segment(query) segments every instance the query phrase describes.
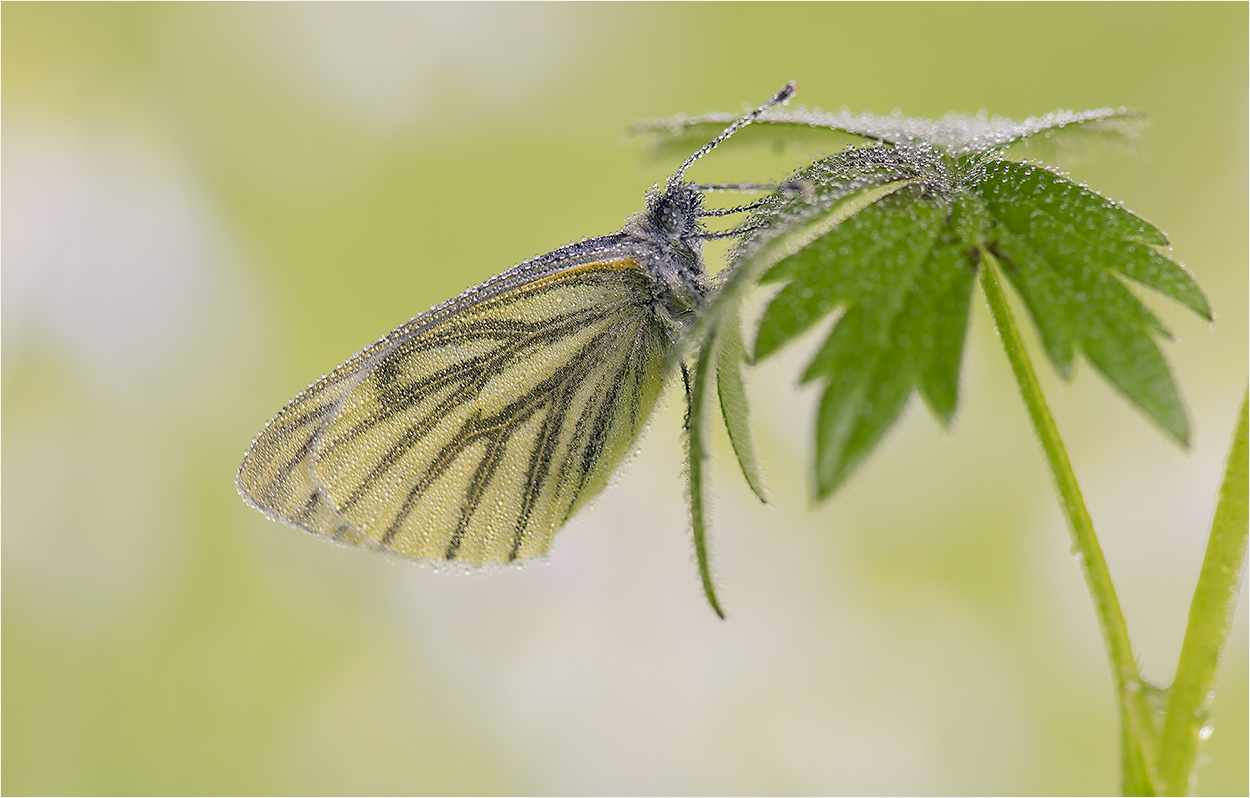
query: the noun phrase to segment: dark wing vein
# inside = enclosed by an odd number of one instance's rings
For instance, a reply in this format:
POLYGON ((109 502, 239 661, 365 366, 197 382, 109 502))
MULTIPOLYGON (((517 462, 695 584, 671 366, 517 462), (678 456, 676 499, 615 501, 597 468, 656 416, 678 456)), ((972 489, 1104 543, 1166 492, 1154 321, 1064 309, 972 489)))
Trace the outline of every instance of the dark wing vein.
MULTIPOLYGON (((611 329, 592 338, 571 361, 576 364, 576 372, 572 374, 557 372, 503 408, 494 417, 483 420, 478 410, 463 423, 457 433, 442 449, 423 475, 411 488, 400 512, 389 526, 381 541, 385 545, 389 545, 404 523, 422 492, 438 479, 455 460, 478 439, 494 432, 515 430, 524 418, 528 418, 547 396, 562 384, 584 376, 593 368, 594 357, 612 345, 611 329)), ((371 472, 370 477, 376 480, 382 477, 371 472)))
MULTIPOLYGON (((329 454, 336 448, 353 441, 383 422, 410 409, 444 386, 458 382, 464 383, 425 417, 429 424, 425 429, 431 428, 467 396, 480 389, 483 384, 501 371, 500 367, 525 351, 557 339, 599 314, 592 311, 577 311, 555 319, 551 325, 524 325, 527 329, 517 331, 492 351, 459 361, 421 380, 399 385, 399 374, 404 360, 436 348, 418 340, 411 346, 391 354, 375 371, 381 401, 375 411, 332 440, 322 442, 319 451, 322 456, 329 454)), ((447 345, 457 337, 470 338, 465 336, 447 336, 442 346, 447 345)))

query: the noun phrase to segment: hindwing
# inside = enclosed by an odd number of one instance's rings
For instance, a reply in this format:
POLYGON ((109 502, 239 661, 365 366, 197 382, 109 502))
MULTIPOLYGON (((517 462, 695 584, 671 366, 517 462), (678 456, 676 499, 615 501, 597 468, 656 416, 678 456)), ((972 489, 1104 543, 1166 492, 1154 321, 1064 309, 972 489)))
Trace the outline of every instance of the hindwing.
POLYGON ((670 344, 668 333, 652 309, 652 278, 635 258, 616 256, 551 270, 510 273, 407 323, 296 397, 259 435, 239 471, 238 488, 257 508, 286 523, 349 543, 386 549, 417 559, 431 558, 479 563, 512 560, 546 552, 555 531, 603 487, 640 432, 656 401, 670 344))

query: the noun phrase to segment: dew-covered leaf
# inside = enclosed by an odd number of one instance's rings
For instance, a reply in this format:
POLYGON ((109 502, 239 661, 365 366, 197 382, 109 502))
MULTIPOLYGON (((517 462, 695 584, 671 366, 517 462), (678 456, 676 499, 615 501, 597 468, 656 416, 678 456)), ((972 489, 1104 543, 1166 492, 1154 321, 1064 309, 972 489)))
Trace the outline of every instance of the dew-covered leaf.
POLYGON ((959 192, 952 203, 950 215, 910 291, 914 298, 909 304, 901 325, 899 346, 916 346, 916 385, 927 405, 944 426, 949 425, 957 407, 959 375, 967 329, 971 296, 976 270, 976 261, 972 254, 988 228, 990 219, 982 203, 969 192, 959 192))
POLYGON ((1180 443, 1188 442, 1188 421, 1171 373, 1153 337, 1169 335, 1164 325, 1120 282, 1122 276, 1158 290, 1208 318, 1210 307, 1189 274, 1165 254, 1166 238, 1155 228, 1118 205, 1039 166, 1001 161, 988 165, 980 190, 993 217, 1002 225, 992 249, 1035 320, 1048 355, 1061 374, 1069 377, 1077 349, 1124 395, 1180 443))
POLYGON ((797 253, 777 263, 765 276, 765 282, 788 281, 765 310, 757 333, 756 358, 764 358, 836 310, 844 311, 804 375, 804 381, 822 381, 825 386, 817 421, 816 488, 822 498, 838 488, 868 454, 898 416, 915 386, 943 425, 953 417, 974 265, 969 254, 988 218, 978 200, 958 194, 963 203, 952 203, 920 183, 900 188, 849 217, 797 253))
POLYGON ((1031 245, 1029 239, 1003 231, 997 231, 997 246, 991 249, 1004 264, 1007 276, 1022 297, 1037 327, 1049 359, 1064 379, 1070 379, 1073 373, 1077 340, 1075 321, 1076 309, 1060 277, 1031 245))
POLYGON ((891 325, 887 324, 883 335, 878 325, 867 321, 863 309, 856 307, 847 312, 834 329, 821 351, 804 376, 805 381, 820 378, 827 381, 817 414, 815 475, 817 498, 824 499, 840 487, 867 456, 902 411, 912 388, 907 352, 901 348, 884 345, 882 339, 889 334, 891 325))
MULTIPOLYGON (((887 116, 864 113, 854 114, 845 108, 835 113, 800 106, 791 109, 775 108, 761 115, 750 129, 739 135, 739 143, 750 138, 806 138, 814 130, 905 147, 926 146, 941 149, 954 156, 983 153, 1041 139, 1058 142, 1094 138, 1135 145, 1146 122, 1144 114, 1127 108, 1105 108, 1076 112, 1062 109, 1020 121, 984 114, 971 115, 950 113, 937 120, 902 116, 898 114, 887 116)), ((639 121, 630 128, 634 136, 649 133, 662 135, 656 151, 670 152, 670 141, 680 143, 685 149, 671 148, 672 153, 689 151, 691 144, 696 147, 737 119, 739 114, 710 113, 696 116, 683 115, 639 121)))
POLYGON ((1166 254, 1167 238, 1157 228, 1121 206, 1040 166, 999 160, 987 167, 982 191, 994 214, 1012 230, 1046 247, 1048 256, 1067 260, 1088 258, 1102 269, 1110 268, 1183 304, 1205 318, 1211 318, 1211 310, 1203 294, 1187 271, 1166 254))
POLYGON ((715 346, 708 345, 701 348, 692 370, 688 372, 683 364, 687 405, 685 429, 687 485, 687 495, 693 543, 701 581, 706 600, 719 618, 724 619, 725 614, 719 603, 712 574, 708 537, 708 513, 706 468, 708 459, 707 439, 711 428, 708 418, 710 394, 715 378, 715 346))
MULTIPOLYGON (((645 154, 650 161, 681 161, 739 118, 738 114, 708 114, 695 117, 675 117, 660 119, 642 120, 631 126, 630 135, 647 137, 645 154)), ((830 152, 852 143, 862 142, 864 138, 848 132, 817 128, 796 123, 788 124, 750 125, 733 136, 724 146, 736 150, 761 149, 766 147, 779 154, 792 147, 805 152, 819 151, 830 152)))
POLYGON ((734 452, 744 478, 755 495, 763 502, 767 503, 767 495, 750 425, 748 400, 741 370, 745 359, 745 345, 742 338, 739 317, 735 312, 720 320, 714 339, 716 376, 718 397, 726 427, 734 452))
POLYGON ((757 360, 765 358, 834 310, 866 300, 872 306, 881 295, 905 289, 915 265, 914 245, 929 238, 927 229, 942 222, 933 218, 937 212, 935 205, 920 199, 920 187, 908 187, 873 204, 845 221, 798 253, 780 262, 765 274, 761 282, 770 283, 789 280, 789 284, 771 301, 760 322, 754 351, 757 360))
MULTIPOLYGON (((949 160, 913 152, 904 160, 909 170, 895 169, 890 178, 906 174, 911 181, 843 219, 799 251, 774 264, 760 282, 785 284, 767 307, 758 325, 755 350, 757 360, 768 356, 827 317, 841 311, 826 341, 804 374, 804 381, 822 381, 825 386, 817 421, 816 488, 825 497, 845 481, 899 415, 914 386, 942 425, 949 424, 957 408, 958 382, 979 245, 991 233, 991 218, 977 193, 950 187, 949 160)), ((860 148, 859 154, 882 148, 860 148)))
POLYGON ((835 156, 824 158, 788 178, 774 194, 764 199, 746 226, 757 230, 734 249, 731 267, 721 273, 725 276, 708 306, 695 322, 686 339, 693 341, 704 340, 725 313, 732 313, 759 282, 761 275, 771 270, 775 265, 802 250, 840 224, 892 193, 915 183, 924 171, 911 156, 889 147, 871 146, 847 149, 835 156))

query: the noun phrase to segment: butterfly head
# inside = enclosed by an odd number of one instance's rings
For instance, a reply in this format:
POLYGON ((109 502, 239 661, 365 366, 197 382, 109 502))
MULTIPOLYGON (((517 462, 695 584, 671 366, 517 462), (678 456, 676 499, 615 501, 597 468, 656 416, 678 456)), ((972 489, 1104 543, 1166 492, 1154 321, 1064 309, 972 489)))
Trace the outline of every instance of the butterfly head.
POLYGON ((789 99, 797 89, 791 81, 785 85, 769 101, 737 120, 686 160, 682 165, 663 185, 653 187, 646 197, 646 208, 631 220, 625 231, 629 235, 651 274, 655 288, 654 308, 672 331, 679 331, 697 312, 711 288, 701 261, 702 240, 710 236, 703 230, 701 219, 709 214, 704 207, 704 190, 699 185, 685 180, 684 175, 689 167, 739 130, 754 121, 768 109, 789 99))
POLYGON ((668 182, 661 191, 658 186, 650 192, 647 198, 647 206, 644 213, 646 219, 645 223, 655 234, 676 239, 688 239, 696 236, 701 230, 700 220, 703 215, 703 193, 695 184, 678 180, 668 182))

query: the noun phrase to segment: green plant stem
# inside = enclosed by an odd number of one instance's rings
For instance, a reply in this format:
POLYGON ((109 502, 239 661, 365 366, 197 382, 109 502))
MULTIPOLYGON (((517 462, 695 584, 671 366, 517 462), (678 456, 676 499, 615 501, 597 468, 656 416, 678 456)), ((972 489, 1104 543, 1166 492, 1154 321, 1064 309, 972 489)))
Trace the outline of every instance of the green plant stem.
POLYGON ((1210 731, 1209 710, 1220 660, 1231 626, 1247 553, 1249 472, 1247 461, 1247 404, 1250 400, 1250 391, 1243 400, 1228 459, 1202 567, 1191 604, 1186 632, 1164 722, 1159 763, 1159 778, 1165 795, 1190 795, 1195 785, 1195 765, 1199 744, 1210 731))
POLYGON ((996 272, 997 262, 989 250, 982 245, 982 285, 991 313, 1016 379, 1034 431, 1043 450, 1073 542, 1073 552, 1080 561, 1094 604, 1112 668, 1121 720, 1122 758, 1122 788, 1126 794, 1152 794, 1156 792, 1151 763, 1153 727, 1127 628, 1107 565, 1098 541, 1078 483, 1056 426, 1047 405, 996 272))

